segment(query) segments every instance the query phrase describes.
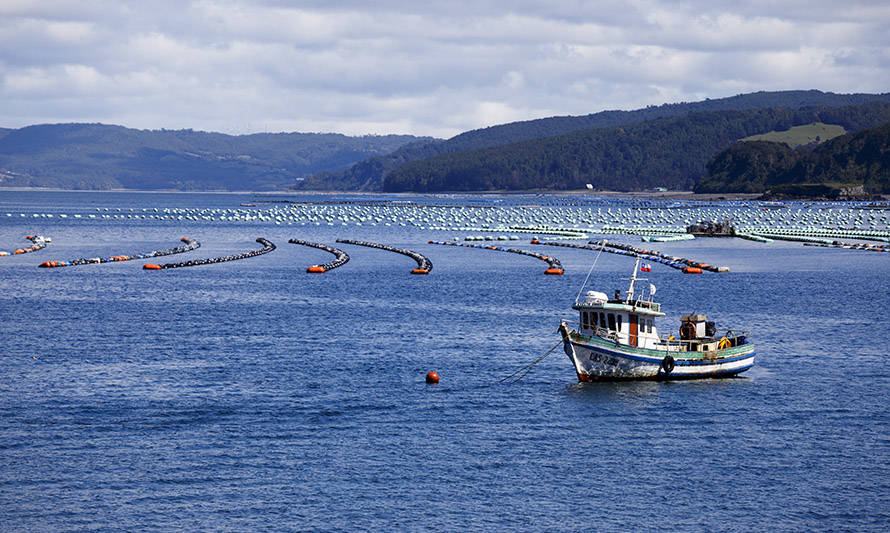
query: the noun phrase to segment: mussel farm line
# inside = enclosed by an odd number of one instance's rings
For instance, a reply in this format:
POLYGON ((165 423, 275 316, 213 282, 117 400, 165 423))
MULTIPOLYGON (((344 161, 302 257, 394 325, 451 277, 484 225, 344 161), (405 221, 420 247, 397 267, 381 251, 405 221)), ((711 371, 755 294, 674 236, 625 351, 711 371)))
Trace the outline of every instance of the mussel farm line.
POLYGON ((331 262, 319 265, 312 265, 307 268, 307 273, 323 273, 343 265, 349 261, 349 256, 341 250, 323 244, 295 239, 291 239, 287 242, 294 244, 312 247, 327 251, 335 255, 335 259, 331 262))
POLYGON ((359 241, 347 239, 339 239, 335 242, 381 249, 408 256, 417 261, 417 267, 411 271, 411 274, 428 274, 432 269, 432 263, 428 258, 418 253, 409 250, 401 249, 382 244, 369 242, 359 241))
POLYGON ((630 256, 639 256, 648 261, 657 262, 686 273, 700 273, 705 270, 713 272, 729 272, 729 267, 719 267, 684 258, 670 256, 658 251, 643 250, 625 244, 600 241, 589 241, 588 245, 582 245, 558 242, 544 242, 533 240, 531 244, 538 244, 550 246, 566 247, 596 251, 602 250, 608 253, 630 256))
POLYGON ((269 241, 263 238, 257 238, 256 242, 262 245, 263 249, 246 252, 238 254, 214 258, 194 260, 176 263, 169 263, 161 265, 155 264, 145 264, 142 269, 151 270, 159 270, 164 269, 195 266, 225 262, 263 255, 276 249, 275 245, 269 241))
POLYGON ((45 248, 47 244, 51 242, 50 238, 45 237, 38 235, 29 235, 24 238, 31 241, 32 245, 28 247, 15 249, 13 252, 0 251, 0 256, 16 255, 35 252, 45 248))
POLYGON ((832 241, 834 242, 825 243, 805 242, 803 246, 809 246, 831 248, 836 248, 852 250, 870 251, 877 252, 890 252, 890 246, 884 245, 878 245, 862 243, 845 243, 838 241, 832 241))
POLYGON ((529 256, 542 260, 548 263, 549 267, 544 273, 548 275, 562 275, 564 270, 559 260, 554 257, 536 253, 531 251, 512 248, 508 249, 490 245, 476 245, 457 242, 435 241, 430 240, 429 244, 443 245, 448 246, 456 246, 491 250, 519 254, 529 256))
POLYGON ((647 258, 652 257, 657 258, 656 262, 667 264, 686 273, 699 273, 702 270, 725 273, 730 271, 729 267, 720 267, 689 259, 667 255, 659 251, 639 249, 625 244, 602 241, 589 241, 589 245, 600 246, 604 245, 607 247, 627 252, 631 255, 638 254, 647 258), (696 268, 701 270, 696 272, 696 268), (665 259, 667 262, 660 260, 665 259))
POLYGON ((130 255, 117 255, 104 258, 99 257, 89 258, 83 258, 67 261, 47 261, 37 266, 44 268, 54 268, 83 265, 88 264, 96 264, 134 260, 151 258, 182 253, 197 249, 201 246, 199 242, 192 238, 184 237, 180 239, 185 245, 166 250, 141 253, 130 255))

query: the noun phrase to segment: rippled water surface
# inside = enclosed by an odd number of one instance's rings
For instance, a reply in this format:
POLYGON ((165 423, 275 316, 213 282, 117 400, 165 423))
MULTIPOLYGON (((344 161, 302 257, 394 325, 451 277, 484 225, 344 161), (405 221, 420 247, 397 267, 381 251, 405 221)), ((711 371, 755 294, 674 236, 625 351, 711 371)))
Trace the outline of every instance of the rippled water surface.
MULTIPOLYGON (((649 276, 668 315, 659 325, 663 332, 677 328, 680 315, 695 310, 717 321, 719 328, 748 329, 759 350, 756 366, 740 378, 672 383, 577 384, 572 367, 559 348, 515 385, 497 382, 557 344, 559 318, 574 318, 570 308, 595 254, 586 250, 550 249, 566 268, 565 276, 544 276, 545 263, 517 255, 426 244, 462 235, 407 226, 310 226, 186 221, 86 220, 5 217, 4 212, 74 211, 75 207, 234 207, 251 196, 4 192, 0 198, 0 245, 4 250, 26 245, 22 236, 36 232, 53 238, 51 246, 34 254, 0 258, 0 313, 4 341, 0 387, 0 520, 4 530, 128 529, 317 530, 419 529, 632 530, 887 530, 890 514, 890 366, 887 344, 890 254, 812 248, 793 243, 706 239, 648 247, 731 267, 732 274, 687 276, 657 264, 649 276), (258 248, 257 236, 279 245, 271 254, 235 262, 156 272, 141 270, 142 261, 52 269, 35 268, 40 262, 172 248, 182 236, 195 237, 203 247, 170 260, 220 256, 258 248), (410 276, 413 260, 384 251, 340 244, 352 261, 324 275, 306 275, 305 268, 333 257, 323 251, 287 244, 289 237, 329 243, 341 237, 380 242, 425 253, 435 265, 430 276, 410 276), (423 383, 429 369, 441 374, 439 386, 423 383)), ((606 292, 625 287, 631 259, 603 254, 588 283, 606 292)), ((616 236, 622 242, 639 243, 638 237, 616 236)))

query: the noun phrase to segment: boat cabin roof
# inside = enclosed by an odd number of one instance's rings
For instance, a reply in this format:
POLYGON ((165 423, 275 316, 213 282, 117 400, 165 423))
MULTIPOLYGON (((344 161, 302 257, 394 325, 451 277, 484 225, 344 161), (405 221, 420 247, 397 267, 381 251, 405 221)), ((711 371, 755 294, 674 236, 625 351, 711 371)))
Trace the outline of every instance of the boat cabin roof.
POLYGON ((573 305, 573 309, 578 310, 595 310, 620 311, 656 317, 661 317, 666 315, 660 311, 660 303, 643 300, 636 300, 632 301, 618 298, 609 299, 592 297, 589 294, 584 300, 577 302, 573 305))

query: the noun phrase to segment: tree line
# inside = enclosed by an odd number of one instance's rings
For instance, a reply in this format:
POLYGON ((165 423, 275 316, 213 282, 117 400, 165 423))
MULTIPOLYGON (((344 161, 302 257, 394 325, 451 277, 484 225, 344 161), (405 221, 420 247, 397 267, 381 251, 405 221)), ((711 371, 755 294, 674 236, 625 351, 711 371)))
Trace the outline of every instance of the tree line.
POLYGON ((839 107, 810 107, 797 110, 780 108, 692 113, 681 117, 663 118, 628 125, 580 131, 489 148, 456 152, 407 163, 389 173, 384 180, 383 190, 392 192, 405 191, 421 192, 550 189, 583 189, 588 184, 603 190, 634 191, 658 187, 690 190, 706 173, 706 165, 711 158, 743 137, 815 122, 838 124, 853 131, 890 121, 890 103, 874 102, 867 104, 839 107))

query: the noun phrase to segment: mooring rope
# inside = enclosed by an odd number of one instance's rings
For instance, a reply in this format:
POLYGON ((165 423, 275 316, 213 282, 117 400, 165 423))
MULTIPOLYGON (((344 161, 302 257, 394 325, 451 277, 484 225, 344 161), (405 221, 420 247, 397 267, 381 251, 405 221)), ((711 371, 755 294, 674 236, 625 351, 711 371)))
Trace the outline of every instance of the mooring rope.
POLYGON ((575 300, 576 304, 578 302, 582 292, 592 272, 595 267, 598 260, 606 245, 606 241, 605 238, 602 242, 602 245, 593 263, 588 272, 575 300))
POLYGON ((515 376, 524 370, 526 371, 520 375, 510 383, 516 383, 524 377, 530 372, 531 368, 548 356, 564 341, 561 340, 544 354, 531 363, 524 366, 515 372, 504 378, 498 381, 501 383, 515 376))

